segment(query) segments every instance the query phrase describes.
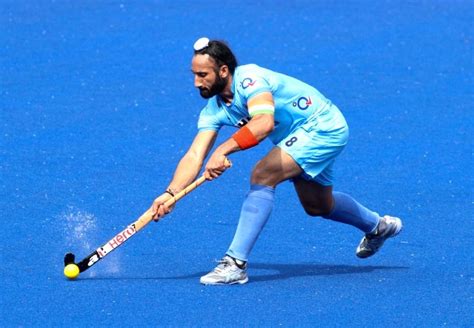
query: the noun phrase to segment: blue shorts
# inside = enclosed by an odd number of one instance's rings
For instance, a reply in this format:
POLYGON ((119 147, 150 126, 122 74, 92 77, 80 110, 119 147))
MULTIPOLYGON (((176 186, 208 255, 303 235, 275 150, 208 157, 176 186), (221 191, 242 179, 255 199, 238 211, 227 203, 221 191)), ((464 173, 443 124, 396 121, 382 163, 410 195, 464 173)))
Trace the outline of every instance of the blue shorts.
POLYGON ((276 145, 291 156, 304 172, 300 176, 307 180, 316 182, 327 187, 333 185, 333 164, 337 156, 344 148, 347 143, 349 132, 347 124, 340 110, 334 104, 329 104, 324 108, 307 119, 307 121, 294 130, 276 145))

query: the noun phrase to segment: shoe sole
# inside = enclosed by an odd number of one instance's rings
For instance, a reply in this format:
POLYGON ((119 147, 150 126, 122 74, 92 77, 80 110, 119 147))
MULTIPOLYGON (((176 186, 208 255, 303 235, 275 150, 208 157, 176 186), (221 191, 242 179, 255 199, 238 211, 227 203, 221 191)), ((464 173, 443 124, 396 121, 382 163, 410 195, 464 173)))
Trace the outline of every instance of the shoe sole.
POLYGON ((227 283, 219 282, 213 282, 215 283, 208 282, 204 282, 200 281, 201 284, 206 285, 227 285, 240 284, 244 284, 248 282, 248 277, 244 278, 246 279, 240 280, 239 280, 227 283))

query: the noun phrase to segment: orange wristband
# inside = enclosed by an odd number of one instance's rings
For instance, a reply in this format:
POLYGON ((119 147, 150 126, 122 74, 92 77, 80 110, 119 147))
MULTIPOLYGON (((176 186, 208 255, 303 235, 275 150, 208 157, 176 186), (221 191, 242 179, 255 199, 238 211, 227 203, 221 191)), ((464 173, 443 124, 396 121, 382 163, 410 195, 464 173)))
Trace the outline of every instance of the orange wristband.
POLYGON ((248 127, 245 126, 241 128, 235 133, 234 133, 232 137, 237 143, 242 150, 250 148, 255 146, 259 143, 255 136, 254 135, 248 127))

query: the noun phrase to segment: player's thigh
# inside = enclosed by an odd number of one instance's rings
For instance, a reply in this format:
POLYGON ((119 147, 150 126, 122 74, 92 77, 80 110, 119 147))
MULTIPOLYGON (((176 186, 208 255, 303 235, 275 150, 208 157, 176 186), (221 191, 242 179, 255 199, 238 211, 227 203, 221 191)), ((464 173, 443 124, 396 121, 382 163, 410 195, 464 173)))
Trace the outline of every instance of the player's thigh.
POLYGON ((315 181, 310 181, 300 177, 293 180, 296 191, 298 195, 300 201, 305 211, 309 215, 314 216, 318 216, 325 215, 330 213, 333 207, 333 197, 332 195, 333 187, 329 185, 327 186, 321 184, 315 181))
POLYGON ((305 178, 318 182, 323 185, 332 185, 332 165, 347 143, 348 133, 348 129, 346 125, 333 127, 330 119, 324 120, 324 114, 322 118, 314 119, 310 120, 298 128, 276 145, 287 153, 299 166, 302 170, 305 178))
POLYGON ((274 187, 279 183, 283 181, 300 175, 302 171, 298 164, 284 151, 278 147, 274 147, 268 154, 257 163, 252 172, 251 183, 256 184, 266 185, 274 187))

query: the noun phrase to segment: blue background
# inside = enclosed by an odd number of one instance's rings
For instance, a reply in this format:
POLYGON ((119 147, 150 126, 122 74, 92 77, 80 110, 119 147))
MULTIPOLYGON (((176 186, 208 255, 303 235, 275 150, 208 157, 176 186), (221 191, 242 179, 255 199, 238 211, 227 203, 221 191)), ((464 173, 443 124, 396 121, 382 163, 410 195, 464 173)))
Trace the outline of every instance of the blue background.
MULTIPOLYGON (((473 1, 218 1, 9 1, 0 1, 0 212, 3 230, 0 245, 0 324, 7 327, 24 326, 299 326, 470 327, 474 324, 473 129, 473 1), (351 127, 351 140, 336 164, 337 189, 351 194, 364 204, 380 213, 403 217, 406 229, 372 258, 362 261, 353 254, 362 234, 354 228, 305 215, 289 182, 278 186, 274 211, 252 254, 249 271, 251 281, 245 286, 207 287, 199 284, 199 277, 214 267, 232 239, 252 166, 272 147, 269 143, 231 156, 234 166, 219 179, 204 185, 184 199, 167 219, 146 228, 75 281, 67 281, 62 274, 64 253, 72 250, 80 260, 135 220, 167 186, 175 167, 195 135, 197 117, 205 102, 194 88, 190 65, 193 42, 202 36, 227 40, 241 63, 255 63, 296 77, 315 86, 342 109, 351 127)), ((223 131, 220 141, 229 136, 233 129, 223 131)))

